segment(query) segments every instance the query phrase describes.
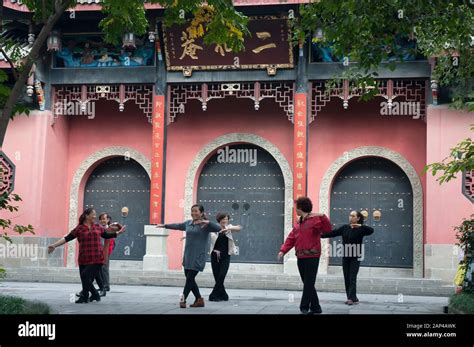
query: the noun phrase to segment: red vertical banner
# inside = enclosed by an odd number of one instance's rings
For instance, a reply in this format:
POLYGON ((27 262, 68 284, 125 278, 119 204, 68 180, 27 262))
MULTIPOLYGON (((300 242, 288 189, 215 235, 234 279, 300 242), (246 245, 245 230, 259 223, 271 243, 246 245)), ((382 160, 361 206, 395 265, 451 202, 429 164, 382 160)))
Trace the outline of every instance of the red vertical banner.
POLYGON ((163 186, 164 164, 164 132, 166 124, 165 119, 165 99, 163 95, 153 95, 152 136, 151 180, 150 199, 150 224, 157 224, 162 223, 163 186))
MULTIPOLYGON (((293 194, 293 198, 296 199, 299 197, 307 195, 307 137, 308 133, 307 112, 307 97, 306 93, 296 93, 294 103, 294 132, 293 155, 293 171, 294 177, 293 194)), ((295 219, 296 215, 294 215, 295 219)))

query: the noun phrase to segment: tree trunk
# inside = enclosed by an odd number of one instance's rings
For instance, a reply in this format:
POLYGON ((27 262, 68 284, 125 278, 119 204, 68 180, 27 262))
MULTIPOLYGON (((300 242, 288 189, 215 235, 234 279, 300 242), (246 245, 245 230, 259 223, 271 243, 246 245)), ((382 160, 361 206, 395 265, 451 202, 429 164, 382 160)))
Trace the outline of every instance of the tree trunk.
POLYGON ((9 121, 12 115, 13 109, 19 98, 27 81, 31 69, 33 65, 38 58, 40 52, 55 24, 70 5, 70 1, 66 0, 62 2, 61 6, 57 7, 55 13, 49 17, 45 24, 42 28, 30 51, 29 55, 25 58, 26 60, 22 67, 23 68, 16 81, 12 89, 8 99, 4 106, 3 111, 0 117, 0 148, 2 148, 9 121))

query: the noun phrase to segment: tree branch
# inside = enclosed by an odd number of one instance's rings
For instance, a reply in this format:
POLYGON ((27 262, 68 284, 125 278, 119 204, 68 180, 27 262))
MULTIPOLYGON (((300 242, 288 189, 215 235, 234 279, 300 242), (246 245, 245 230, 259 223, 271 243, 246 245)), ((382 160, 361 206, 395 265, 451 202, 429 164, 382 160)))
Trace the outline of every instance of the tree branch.
POLYGON ((18 80, 18 71, 17 71, 14 63, 6 53, 3 47, 1 45, 0 48, 0 52, 5 58, 11 67, 13 76, 15 80, 18 80))
POLYGON ((22 92, 34 63, 38 58, 42 47, 46 41, 55 24, 71 4, 72 1, 64 0, 58 10, 57 10, 50 16, 41 30, 30 51, 30 52, 26 58, 22 69, 13 87, 9 97, 5 105, 0 118, 0 149, 3 143, 8 125, 10 119, 15 105, 22 92))

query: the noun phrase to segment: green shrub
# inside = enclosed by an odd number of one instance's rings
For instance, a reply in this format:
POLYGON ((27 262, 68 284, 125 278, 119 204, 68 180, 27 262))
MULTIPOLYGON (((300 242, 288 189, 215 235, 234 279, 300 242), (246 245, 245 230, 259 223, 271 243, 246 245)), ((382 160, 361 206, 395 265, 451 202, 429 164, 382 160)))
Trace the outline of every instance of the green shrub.
POLYGON ((50 309, 48 305, 42 302, 25 300, 25 299, 17 297, 0 295, 0 314, 50 314, 50 309))
POLYGON ((474 314, 474 293, 462 293, 458 294, 452 295, 449 301, 449 307, 448 311, 450 312, 457 313, 474 314))

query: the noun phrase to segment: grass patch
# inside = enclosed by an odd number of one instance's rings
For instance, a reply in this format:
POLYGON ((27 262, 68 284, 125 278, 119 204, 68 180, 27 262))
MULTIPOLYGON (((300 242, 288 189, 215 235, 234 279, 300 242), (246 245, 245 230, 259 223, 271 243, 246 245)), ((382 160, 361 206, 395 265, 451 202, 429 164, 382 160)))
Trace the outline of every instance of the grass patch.
POLYGON ((470 314, 474 314, 474 293, 462 293, 458 294, 452 295, 449 301, 449 307, 448 312, 459 313, 470 314))
POLYGON ((50 310, 49 306, 42 302, 25 300, 25 299, 17 297, 0 295, 0 314, 50 314, 50 310))

